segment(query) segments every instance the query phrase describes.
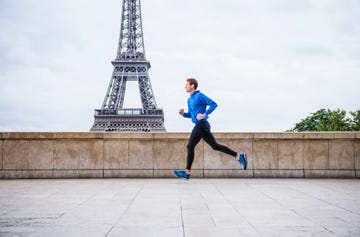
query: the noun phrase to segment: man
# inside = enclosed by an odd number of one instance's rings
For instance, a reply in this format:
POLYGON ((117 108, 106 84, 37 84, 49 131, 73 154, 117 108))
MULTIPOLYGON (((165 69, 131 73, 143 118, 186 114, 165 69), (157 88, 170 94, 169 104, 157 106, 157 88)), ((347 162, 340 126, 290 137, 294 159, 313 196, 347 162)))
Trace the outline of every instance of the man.
POLYGON ((197 80, 193 78, 188 78, 185 86, 186 92, 191 93, 188 101, 188 112, 184 113, 184 109, 180 109, 179 112, 180 115, 186 118, 190 118, 195 125, 192 131, 187 148, 187 164, 185 170, 174 170, 175 176, 181 177, 185 179, 189 179, 191 175, 191 168, 194 158, 194 151, 195 147, 202 138, 215 150, 221 151, 234 157, 239 161, 244 170, 247 166, 246 153, 238 153, 223 145, 217 143, 215 139, 210 130, 210 125, 208 121, 208 115, 212 113, 216 109, 217 105, 214 101, 199 91, 197 90, 198 84, 197 80))

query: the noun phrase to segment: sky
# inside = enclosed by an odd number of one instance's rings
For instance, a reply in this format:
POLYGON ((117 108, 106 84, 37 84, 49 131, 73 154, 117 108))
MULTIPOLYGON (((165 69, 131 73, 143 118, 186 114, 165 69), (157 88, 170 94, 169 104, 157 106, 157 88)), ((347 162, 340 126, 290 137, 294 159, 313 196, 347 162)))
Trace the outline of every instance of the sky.
MULTIPOLYGON (((360 110, 360 0, 223 0, 142 0, 141 5, 146 58, 151 62, 150 79, 158 107, 165 110, 165 126, 168 132, 190 132, 193 125, 190 120, 177 115, 180 108, 187 110, 187 94, 184 88, 187 77, 195 77, 199 82, 199 90, 217 102, 218 107, 209 117, 213 132, 282 132, 292 128, 297 122, 321 108, 338 109, 353 111, 360 110)), ((94 121, 94 109, 99 109, 102 105, 113 70, 111 62, 116 56, 120 30, 122 0, 117 0, 0 0, 0 131, 51 132, 88 132, 94 121)), ((129 82, 125 97, 125 107, 141 107, 140 97, 136 83, 129 82)))

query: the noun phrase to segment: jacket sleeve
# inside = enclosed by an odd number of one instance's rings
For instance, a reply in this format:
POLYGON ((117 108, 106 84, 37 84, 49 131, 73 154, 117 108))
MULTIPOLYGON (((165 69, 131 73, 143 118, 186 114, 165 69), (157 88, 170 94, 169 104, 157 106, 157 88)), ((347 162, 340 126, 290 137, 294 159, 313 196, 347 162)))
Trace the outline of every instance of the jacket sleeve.
POLYGON ((184 112, 183 117, 187 118, 191 118, 191 117, 190 113, 188 113, 184 112))
POLYGON ((217 103, 213 101, 213 100, 206 96, 207 95, 202 94, 201 97, 201 101, 208 106, 210 107, 206 110, 205 114, 209 115, 210 114, 217 108, 217 103))
POLYGON ((190 110, 189 102, 188 100, 188 112, 184 112, 183 117, 187 118, 191 118, 191 113, 189 112, 190 110))

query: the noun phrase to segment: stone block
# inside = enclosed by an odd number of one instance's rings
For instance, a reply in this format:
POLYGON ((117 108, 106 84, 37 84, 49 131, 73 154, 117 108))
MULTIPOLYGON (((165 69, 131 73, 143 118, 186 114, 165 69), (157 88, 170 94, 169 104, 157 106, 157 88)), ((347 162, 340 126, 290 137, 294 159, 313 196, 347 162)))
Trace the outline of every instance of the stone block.
POLYGON ((355 178, 356 176, 355 170, 305 170, 305 178, 355 178))
POLYGON ((334 139, 335 135, 335 133, 331 132, 307 132, 305 133, 304 134, 304 138, 309 140, 310 139, 334 139))
POLYGON ((327 140, 308 140, 304 141, 304 168, 307 169, 328 169, 329 165, 329 145, 327 140))
POLYGON ((54 169, 67 169, 71 170, 74 169, 78 169, 79 165, 79 156, 78 143, 74 140, 56 140, 53 145, 54 147, 54 169))
POLYGON ((93 139, 90 140, 80 141, 77 142, 78 147, 79 163, 79 169, 102 169, 103 167, 103 140, 93 139))
MULTIPOLYGON (((185 168, 186 162, 186 146, 188 141, 183 139, 156 139, 154 142, 154 169, 176 169, 185 168)), ((200 159, 198 152, 195 152, 196 155, 195 160, 200 159)))
POLYGON ((204 170, 204 178, 250 178, 254 177, 253 170, 247 170, 235 169, 229 170, 224 169, 218 170, 206 170, 208 169, 204 170))
POLYGON ((332 169, 353 169, 355 168, 354 149, 354 141, 349 139, 335 139, 329 141, 329 168, 332 169))
POLYGON ((95 139, 89 140, 74 140, 59 140, 54 143, 54 169, 98 169, 103 168, 103 141, 95 139))
MULTIPOLYGON (((224 153, 214 150, 204 141, 204 169, 241 169, 240 165, 236 158, 224 153)), ((237 140, 239 139, 232 140, 218 139, 217 142, 228 147, 236 152, 242 151, 247 153, 248 166, 247 169, 252 169, 253 165, 252 142, 251 140, 237 140)))
POLYGON ((162 139, 168 140, 173 139, 180 140, 185 139, 183 140, 188 140, 190 136, 190 134, 188 133, 154 133, 154 136, 153 136, 155 140, 164 140, 162 139))
POLYGON ((253 163, 253 169, 278 169, 279 165, 278 158, 278 141, 276 140, 254 140, 253 145, 254 160, 253 163))
POLYGON ((360 140, 356 139, 354 142, 354 149, 355 151, 354 150, 355 158, 355 169, 360 169, 360 140))
POLYGON ((21 170, 4 170, 3 173, 3 179, 24 179, 28 178, 27 174, 29 174, 25 171, 21 170))
POLYGON ((279 167, 279 169, 302 169, 304 168, 303 157, 303 141, 301 140, 279 140, 278 145, 279 167))
POLYGON ((133 132, 125 133, 121 133, 123 132, 117 133, 105 133, 107 132, 101 134, 103 134, 103 139, 136 139, 134 140, 148 139, 152 140, 154 137, 154 133, 136 133, 138 132, 131 133, 133 132))
POLYGON ((216 139, 220 139, 233 140, 233 139, 238 140, 248 139, 252 140, 254 137, 254 133, 244 133, 226 132, 227 133, 221 132, 216 132, 218 133, 213 133, 216 139))
POLYGON ((34 139, 38 138, 43 137, 51 138, 53 135, 53 133, 42 133, 24 132, 3 132, 5 133, 0 133, 2 134, 1 138, 7 140, 17 139, 19 140, 34 139))
POLYGON ((54 170, 53 178, 69 178, 71 179, 76 178, 103 178, 103 170, 86 170, 70 169, 67 169, 63 170, 54 170))
POLYGON ((53 178, 53 170, 5 170, 3 173, 3 178, 6 179, 46 179, 53 178))
POLYGON ((86 169, 88 170, 75 170, 75 174, 76 178, 103 178, 103 170, 98 169, 94 170, 86 169))
POLYGON ((58 140, 63 139, 71 139, 75 140, 82 139, 103 139, 105 133, 97 132, 58 132, 53 134, 53 138, 58 140))
POLYGON ((3 133, 3 138, 6 139, 24 139, 35 140, 48 139, 46 140, 53 139, 102 139, 103 137, 103 133, 97 133, 99 132, 94 133, 86 132, 14 132, 16 133, 11 132, 9 133, 3 133))
POLYGON ((104 141, 104 169, 127 169, 129 166, 129 154, 128 150, 129 146, 129 143, 127 139, 108 139, 104 141))
POLYGON ((29 143, 28 160, 28 169, 53 169, 54 165, 53 154, 53 145, 52 141, 48 140, 29 140, 28 143, 29 143))
POLYGON ((292 170, 288 169, 290 170, 254 170, 254 177, 257 178, 304 178, 304 171, 302 170, 292 170))
POLYGON ((150 170, 145 169, 139 170, 136 169, 132 170, 104 170, 104 178, 153 178, 154 176, 154 170, 148 169, 150 170))
POLYGON ((304 137, 304 133, 298 132, 286 132, 282 133, 279 133, 278 136, 279 139, 303 139, 304 137))
POLYGON ((53 170, 30 170, 26 171, 27 173, 27 178, 34 179, 46 179, 53 178, 53 170))
POLYGON ((258 138, 258 140, 262 139, 260 140, 267 139, 278 139, 280 134, 282 133, 266 132, 268 133, 255 133, 254 135, 254 139, 257 140, 258 138))
POLYGON ((5 140, 3 144, 3 168, 5 169, 22 170, 27 170, 29 166, 28 163, 29 146, 29 142, 26 140, 5 140))
POLYGON ((356 174, 356 178, 360 178, 360 169, 357 169, 355 170, 356 174))
POLYGON ((355 137, 355 133, 351 132, 335 132, 334 134, 334 138, 337 139, 354 139, 355 137))
POLYGON ((153 169, 154 165, 153 141, 152 139, 137 139, 139 140, 130 139, 129 142, 129 169, 153 169))
POLYGON ((57 170, 55 169, 53 173, 53 177, 56 178, 62 179, 63 178, 76 178, 76 174, 75 170, 71 169, 57 170))
MULTIPOLYGON (((164 140, 154 140, 154 165, 155 169, 185 169, 187 161, 187 149, 188 139, 184 140, 185 139, 175 140, 174 139, 168 140, 164 140)), ((204 165, 204 142, 201 140, 195 148, 195 155, 194 160, 192 165, 192 169, 203 169, 204 165)))

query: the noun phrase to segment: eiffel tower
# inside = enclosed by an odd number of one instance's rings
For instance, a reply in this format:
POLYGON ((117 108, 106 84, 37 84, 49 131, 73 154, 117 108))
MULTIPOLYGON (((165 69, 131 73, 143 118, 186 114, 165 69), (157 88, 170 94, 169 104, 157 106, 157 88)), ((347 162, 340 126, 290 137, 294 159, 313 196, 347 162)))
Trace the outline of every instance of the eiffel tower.
POLYGON ((151 66, 149 61, 146 61, 142 26, 141 9, 140 0, 123 0, 120 36, 116 58, 112 63, 114 68, 110 82, 101 109, 96 109, 94 117, 95 121, 90 131, 119 132, 162 132, 166 131, 164 125, 164 115, 163 110, 157 107, 148 72, 151 66), (142 108, 123 108, 126 86, 128 82, 137 82, 139 87, 140 96, 142 104, 142 108))

